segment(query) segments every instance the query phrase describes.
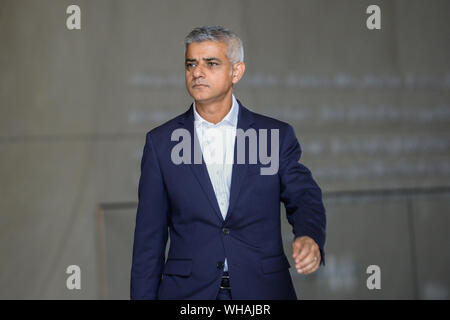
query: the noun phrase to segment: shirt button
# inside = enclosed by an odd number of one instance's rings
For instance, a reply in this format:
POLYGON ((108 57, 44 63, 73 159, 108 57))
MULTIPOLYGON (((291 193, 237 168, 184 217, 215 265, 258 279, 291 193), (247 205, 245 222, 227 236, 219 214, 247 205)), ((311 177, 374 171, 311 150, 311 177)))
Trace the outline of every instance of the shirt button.
POLYGON ((222 269, 224 266, 224 262, 220 261, 217 262, 217 267, 218 269, 222 269))
POLYGON ((230 233, 230 229, 226 228, 223 228, 222 230, 225 235, 228 235, 230 233))

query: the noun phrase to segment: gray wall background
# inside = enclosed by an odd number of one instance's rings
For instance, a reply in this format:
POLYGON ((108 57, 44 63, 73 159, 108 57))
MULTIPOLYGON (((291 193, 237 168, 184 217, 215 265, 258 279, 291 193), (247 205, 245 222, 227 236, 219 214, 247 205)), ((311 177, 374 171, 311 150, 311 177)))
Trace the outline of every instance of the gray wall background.
MULTIPOLYGON (((450 31, 450 1, 324 1, 237 1, 105 1, 0 0, 0 299, 75 299, 128 298, 131 252, 141 155, 147 131, 185 110, 191 102, 183 83, 184 36, 195 26, 222 24, 237 32, 244 42, 247 71, 234 93, 250 109, 287 121, 293 125, 303 150, 302 162, 310 169, 323 191, 328 220, 327 265, 313 275, 301 276, 291 270, 299 298, 311 299, 450 299, 449 207, 450 203, 450 31), (69 32, 66 27, 66 9, 71 3, 81 6, 82 30, 69 32), (65 268, 73 264, 81 267, 81 290, 67 290, 65 268), (381 7, 382 30, 368 30, 366 9, 372 3, 381 7), (381 268, 381 290, 368 290, 366 268, 373 263, 381 268)), ((286 253, 290 260, 292 233, 283 212, 282 218, 286 253)))

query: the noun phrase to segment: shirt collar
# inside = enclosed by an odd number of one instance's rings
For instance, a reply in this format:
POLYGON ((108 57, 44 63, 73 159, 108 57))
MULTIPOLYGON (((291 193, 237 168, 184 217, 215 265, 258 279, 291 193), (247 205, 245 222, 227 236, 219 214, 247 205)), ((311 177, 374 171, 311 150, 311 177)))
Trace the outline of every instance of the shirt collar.
POLYGON ((207 124, 211 126, 216 126, 224 124, 228 124, 233 126, 236 127, 237 125, 238 117, 239 105, 234 95, 232 95, 232 105, 230 110, 228 113, 219 123, 215 124, 209 122, 203 118, 199 115, 196 109, 195 101, 194 100, 193 107, 195 120, 198 125, 205 124, 207 124))

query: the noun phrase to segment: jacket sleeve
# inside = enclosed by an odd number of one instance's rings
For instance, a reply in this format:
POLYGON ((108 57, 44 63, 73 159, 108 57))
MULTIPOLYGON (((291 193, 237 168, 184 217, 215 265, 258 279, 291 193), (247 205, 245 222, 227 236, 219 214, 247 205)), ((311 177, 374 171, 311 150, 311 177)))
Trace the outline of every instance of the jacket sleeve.
POLYGON ((131 274, 131 299, 158 299, 157 295, 163 270, 165 258, 165 250, 168 238, 167 217, 169 207, 167 194, 157 157, 152 141, 150 132, 147 134, 141 162, 141 173, 138 190, 138 204, 135 229, 133 251, 131 274))
POLYGON ((295 238, 303 236, 309 236, 316 242, 319 247, 321 255, 321 263, 325 266, 325 256, 324 249, 326 234, 326 221, 325 208, 322 201, 322 193, 320 188, 312 177, 310 170, 299 162, 302 151, 292 126, 289 125, 285 132, 280 151, 280 167, 279 171, 281 183, 281 200, 285 205, 288 222, 292 225, 295 238))

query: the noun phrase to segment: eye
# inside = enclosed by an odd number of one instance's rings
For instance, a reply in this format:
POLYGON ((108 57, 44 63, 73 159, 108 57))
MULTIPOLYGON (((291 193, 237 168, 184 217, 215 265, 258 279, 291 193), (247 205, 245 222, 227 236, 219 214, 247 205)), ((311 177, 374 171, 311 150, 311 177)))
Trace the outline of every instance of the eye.
POLYGON ((215 62, 209 62, 208 65, 210 66, 214 66, 219 65, 215 62))
POLYGON ((195 65, 192 63, 187 63, 186 66, 186 68, 191 68, 195 65))

